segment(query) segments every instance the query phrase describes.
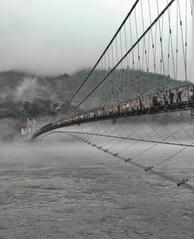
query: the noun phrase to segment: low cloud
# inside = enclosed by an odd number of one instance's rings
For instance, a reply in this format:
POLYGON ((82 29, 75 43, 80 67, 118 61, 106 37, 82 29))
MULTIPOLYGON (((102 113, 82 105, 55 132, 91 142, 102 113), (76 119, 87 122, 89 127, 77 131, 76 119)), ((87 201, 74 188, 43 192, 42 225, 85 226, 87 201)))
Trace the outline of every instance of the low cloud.
POLYGON ((23 100, 27 101, 30 101, 35 98, 36 98, 37 90, 38 89, 37 78, 25 78, 23 82, 18 86, 15 92, 15 98, 16 100, 25 101, 23 100))

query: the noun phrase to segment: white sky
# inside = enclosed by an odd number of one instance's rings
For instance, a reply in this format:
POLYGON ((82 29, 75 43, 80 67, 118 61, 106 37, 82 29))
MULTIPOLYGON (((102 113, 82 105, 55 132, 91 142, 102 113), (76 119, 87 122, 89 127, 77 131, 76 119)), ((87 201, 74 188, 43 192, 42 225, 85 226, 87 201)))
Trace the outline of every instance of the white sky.
POLYGON ((83 67, 92 66, 95 62, 126 15, 134 1, 126 0, 120 1, 116 0, 29 0, 0 0, 0 37, 1 41, 0 48, 0 70, 19 69, 41 74, 58 74, 66 72, 71 72, 83 67))
MULTIPOLYGON (((43 0, 0 0, 0 71, 5 70, 15 69, 33 72, 36 74, 53 75, 64 73, 70 73, 79 69, 93 66, 96 61, 112 37, 131 7, 135 0, 43 0)), ((160 5, 166 5, 167 0, 163 0, 160 5)), ((152 3, 152 11, 156 9, 152 3)), ((144 9, 146 17, 147 9, 144 9)), ((179 1, 184 4, 184 0, 179 1)), ((157 0, 153 0, 155 4, 157 0)))

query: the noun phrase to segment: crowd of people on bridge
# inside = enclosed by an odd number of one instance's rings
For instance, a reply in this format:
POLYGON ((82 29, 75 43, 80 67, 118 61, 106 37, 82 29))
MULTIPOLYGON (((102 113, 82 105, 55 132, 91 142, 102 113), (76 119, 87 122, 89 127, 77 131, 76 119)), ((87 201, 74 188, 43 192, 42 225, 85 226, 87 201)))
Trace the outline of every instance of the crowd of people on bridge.
POLYGON ((130 99, 126 101, 115 104, 113 104, 99 108, 93 109, 92 111, 82 112, 78 112, 73 118, 67 119, 61 119, 48 125, 44 126, 45 129, 53 126, 66 125, 70 125, 73 123, 80 123, 85 120, 89 120, 96 119, 105 118, 122 115, 126 113, 129 114, 143 113, 149 111, 159 112, 165 110, 169 107, 175 108, 185 104, 185 103, 189 104, 190 102, 194 102, 194 93, 193 84, 167 90, 153 94, 143 95, 145 96, 140 96, 140 95, 133 99, 130 99))
POLYGON ((194 95, 193 86, 187 86, 189 85, 180 88, 177 88, 154 94, 151 94, 143 96, 138 96, 137 98, 128 100, 123 102, 106 106, 93 110, 89 112, 81 113, 77 113, 76 117, 75 115, 75 120, 81 120, 87 118, 92 118, 105 116, 109 115, 110 116, 122 113, 129 112, 142 111, 149 108, 154 109, 165 109, 166 106, 175 106, 180 104, 183 102, 187 102, 191 101, 194 97, 194 95))

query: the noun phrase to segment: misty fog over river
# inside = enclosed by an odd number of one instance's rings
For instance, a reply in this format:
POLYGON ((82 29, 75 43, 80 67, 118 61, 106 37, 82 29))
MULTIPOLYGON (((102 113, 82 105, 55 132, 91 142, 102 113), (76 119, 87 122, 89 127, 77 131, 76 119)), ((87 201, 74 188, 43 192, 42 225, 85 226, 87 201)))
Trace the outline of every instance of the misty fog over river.
MULTIPOLYGON (((100 239, 98 238, 122 239, 167 238, 186 239, 194 237, 194 208, 193 193, 183 187, 179 187, 175 184, 145 172, 132 165, 102 152, 69 136, 61 135, 51 135, 42 142, 24 144, 20 143, 0 145, 0 238, 5 239, 11 238, 18 239, 51 238, 55 239, 59 238, 100 239)), ((173 172, 173 167, 169 167, 169 172, 173 172)), ((182 167, 187 166, 182 162, 182 167)), ((189 172, 192 176, 193 169, 189 172)), ((106 139, 100 139, 102 143, 106 139)))

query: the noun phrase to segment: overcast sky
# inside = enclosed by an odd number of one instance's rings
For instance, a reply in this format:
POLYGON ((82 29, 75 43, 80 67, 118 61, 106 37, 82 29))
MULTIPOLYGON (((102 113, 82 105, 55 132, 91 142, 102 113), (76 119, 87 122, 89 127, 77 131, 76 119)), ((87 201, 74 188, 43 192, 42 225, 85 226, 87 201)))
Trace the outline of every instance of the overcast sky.
MULTIPOLYGON (((42 0, 0 0, 0 70, 8 70, 12 69, 28 71, 36 74, 51 75, 55 75, 67 72, 68 73, 87 67, 92 67, 108 43, 126 15, 134 2, 134 0, 42 0)), ((152 3, 152 12, 156 8, 152 3)), ((160 3, 166 5, 167 0, 160 3)), ((184 0, 179 2, 185 6, 184 0)), ((157 0, 153 0, 155 4, 157 0)))
POLYGON ((56 74, 65 72, 69 73, 83 67, 87 67, 93 65, 100 54, 128 12, 133 1, 125 0, 120 1, 116 0, 26 0, 0 0, 0 70, 16 69, 27 70, 35 73, 44 74, 56 74))

